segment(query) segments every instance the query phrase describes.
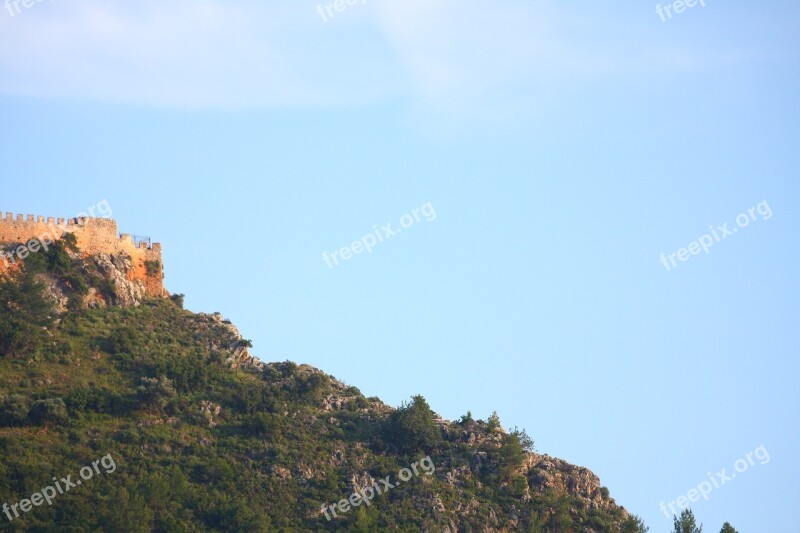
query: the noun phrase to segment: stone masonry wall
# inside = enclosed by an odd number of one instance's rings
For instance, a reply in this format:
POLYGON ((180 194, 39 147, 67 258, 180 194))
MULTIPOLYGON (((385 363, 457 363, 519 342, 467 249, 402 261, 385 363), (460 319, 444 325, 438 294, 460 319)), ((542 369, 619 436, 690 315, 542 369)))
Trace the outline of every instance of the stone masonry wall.
POLYGON ((139 279, 144 283, 148 296, 163 297, 167 294, 163 287, 163 268, 161 243, 154 243, 150 246, 143 242, 136 244, 130 234, 120 235, 117 230, 117 223, 113 219, 103 218, 90 218, 86 217, 67 219, 29 215, 25 216, 8 213, 4 216, 0 212, 0 243, 27 243, 33 239, 46 243, 60 239, 64 232, 70 232, 76 236, 78 246, 83 256, 91 256, 100 254, 117 255, 123 254, 131 257, 134 265, 131 281, 139 279), (158 261, 156 272, 148 273, 146 261, 158 261))

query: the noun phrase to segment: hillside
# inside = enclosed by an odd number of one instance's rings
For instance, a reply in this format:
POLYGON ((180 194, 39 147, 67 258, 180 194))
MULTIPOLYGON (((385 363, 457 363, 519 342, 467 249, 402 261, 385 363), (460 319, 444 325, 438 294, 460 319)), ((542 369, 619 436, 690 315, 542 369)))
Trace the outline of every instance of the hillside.
POLYGON ((591 471, 533 451, 533 443, 524 431, 503 431, 499 419, 475 420, 468 414, 458 421, 441 420, 419 395, 395 409, 312 367, 288 362, 264 364, 249 354, 250 343, 220 314, 196 314, 182 309, 182 297, 150 298, 127 279, 125 257, 81 256, 74 240, 65 238, 44 251, 30 255, 20 267, 6 270, 0 281, 0 500, 6 503, 0 523, 7 531, 364 531, 551 531, 564 532, 643 531, 641 522, 618 506, 591 471))

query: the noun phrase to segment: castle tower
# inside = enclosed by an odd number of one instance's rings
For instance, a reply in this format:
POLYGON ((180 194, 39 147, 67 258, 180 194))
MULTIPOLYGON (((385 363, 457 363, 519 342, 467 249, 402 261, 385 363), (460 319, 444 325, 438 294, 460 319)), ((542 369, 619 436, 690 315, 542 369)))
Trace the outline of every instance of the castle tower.
MULTIPOLYGON (((87 217, 67 219, 29 215, 25 216, 11 213, 0 214, 0 243, 20 244, 12 253, 11 261, 15 262, 31 253, 35 253, 62 238, 65 233, 72 233, 76 238, 81 254, 85 257, 101 254, 129 256, 132 260, 133 268, 129 275, 130 281, 138 280, 143 283, 149 296, 156 297, 166 297, 167 293, 163 286, 163 268, 161 243, 135 242, 129 234, 118 235, 116 221, 112 219, 87 217)), ((0 269, 4 268, 4 262, 0 260, 0 269)))

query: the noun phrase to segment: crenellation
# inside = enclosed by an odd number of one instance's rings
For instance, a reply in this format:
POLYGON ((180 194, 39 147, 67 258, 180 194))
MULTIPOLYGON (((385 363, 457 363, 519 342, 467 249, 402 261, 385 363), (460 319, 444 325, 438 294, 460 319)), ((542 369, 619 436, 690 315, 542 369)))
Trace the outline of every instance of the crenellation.
MULTIPOLYGON (((118 234, 117 223, 114 219, 87 217, 61 218, 16 214, 7 211, 4 219, 0 212, 0 243, 26 244, 32 240, 51 243, 61 239, 65 233, 72 233, 76 238, 78 247, 84 257, 101 254, 130 256, 134 266, 131 280, 142 281, 149 296, 162 297, 169 295, 163 287, 163 272, 147 272, 147 261, 161 261, 161 243, 134 242, 132 234, 118 234)), ((0 261, 0 269, 4 265, 0 261)))

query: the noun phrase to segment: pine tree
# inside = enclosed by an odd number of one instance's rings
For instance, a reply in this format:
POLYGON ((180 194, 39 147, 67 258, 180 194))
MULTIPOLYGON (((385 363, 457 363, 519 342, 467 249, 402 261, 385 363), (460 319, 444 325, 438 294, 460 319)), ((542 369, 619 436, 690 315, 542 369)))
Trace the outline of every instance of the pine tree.
POLYGON ((680 518, 674 516, 674 528, 673 533, 703 533, 702 524, 698 529, 695 518, 691 510, 687 508, 681 513, 680 518))
POLYGON ((728 522, 725 522, 720 531, 720 533, 738 533, 736 529, 728 522))

